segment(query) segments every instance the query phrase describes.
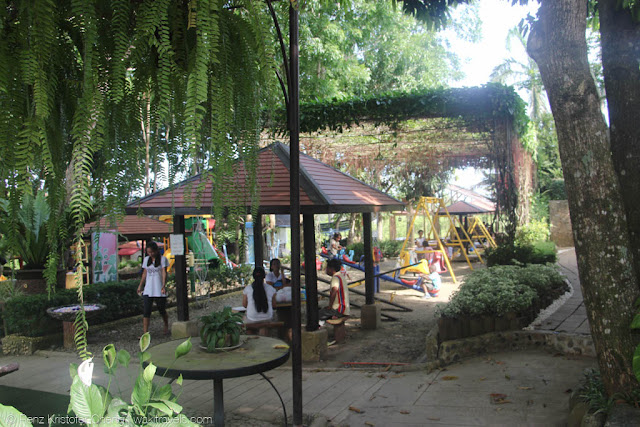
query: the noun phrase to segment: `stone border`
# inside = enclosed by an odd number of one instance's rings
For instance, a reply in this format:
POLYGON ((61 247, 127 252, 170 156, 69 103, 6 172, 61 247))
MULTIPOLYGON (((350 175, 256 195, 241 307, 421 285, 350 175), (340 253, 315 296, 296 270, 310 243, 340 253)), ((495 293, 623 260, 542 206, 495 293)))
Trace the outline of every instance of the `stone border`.
POLYGON ((582 355, 592 357, 596 356, 591 335, 579 335, 559 333, 550 331, 530 331, 518 330, 488 333, 483 335, 438 343, 438 328, 434 327, 428 334, 426 340, 426 353, 428 362, 437 362, 441 367, 471 357, 494 352, 528 349, 544 348, 570 355, 582 355))

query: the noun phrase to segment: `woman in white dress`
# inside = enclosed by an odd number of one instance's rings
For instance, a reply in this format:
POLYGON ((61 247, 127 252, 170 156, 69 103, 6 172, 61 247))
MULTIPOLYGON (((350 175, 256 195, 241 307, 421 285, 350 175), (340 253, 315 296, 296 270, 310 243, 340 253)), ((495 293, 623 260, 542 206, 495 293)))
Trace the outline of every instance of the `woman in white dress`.
POLYGON ((143 296, 143 333, 148 332, 153 301, 155 302, 158 310, 164 322, 164 332, 166 336, 169 332, 168 316, 166 310, 166 302, 167 298, 166 287, 168 261, 166 257, 160 255, 158 246, 156 242, 149 242, 146 251, 147 255, 144 259, 142 264, 143 272, 139 286, 137 290, 138 294, 143 296))

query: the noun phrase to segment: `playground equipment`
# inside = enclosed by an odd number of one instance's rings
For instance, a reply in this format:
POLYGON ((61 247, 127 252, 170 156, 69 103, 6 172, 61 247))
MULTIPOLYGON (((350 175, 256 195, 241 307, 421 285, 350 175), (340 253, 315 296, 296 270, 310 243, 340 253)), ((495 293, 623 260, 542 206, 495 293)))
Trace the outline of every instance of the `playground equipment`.
POLYGON ((469 218, 470 222, 468 227, 467 232, 473 242, 477 242, 481 246, 486 249, 491 248, 496 248, 497 246, 493 238, 479 217, 475 216, 469 218))
MULTIPOLYGON (((225 244, 222 250, 216 247, 213 237, 213 230, 215 226, 215 220, 209 215, 202 216, 185 216, 185 227, 192 230, 191 234, 186 236, 186 242, 185 253, 193 252, 195 259, 195 264, 207 263, 215 259, 220 259, 228 268, 234 268, 239 267, 228 258, 225 244)), ((169 262, 168 271, 172 271, 176 258, 172 255, 169 238, 164 238, 165 255, 169 262)), ((172 219, 171 215, 160 216, 160 220, 170 223, 172 219)))
POLYGON ((400 275, 412 272, 422 274, 428 271, 428 265, 437 261, 439 272, 449 272, 455 284, 457 281, 449 260, 448 248, 452 249, 451 258, 459 252, 464 256, 471 269, 473 268, 464 245, 474 246, 464 227, 456 227, 455 221, 449 213, 442 199, 434 197, 421 197, 417 205, 400 253, 399 261, 404 268, 400 270, 400 275), (422 212, 428 224, 425 236, 438 249, 422 249, 410 250, 410 240, 416 219, 422 212), (418 267, 410 267, 415 254, 425 254, 429 260, 426 264, 418 267), (449 228, 442 238, 439 232, 441 218, 447 219, 449 228), (458 229, 462 232, 463 238, 458 234, 458 229))
MULTIPOLYGON (((425 277, 429 275, 428 265, 425 276, 420 276, 415 279, 411 280, 406 279, 389 275, 389 273, 394 273, 406 267, 399 267, 395 269, 381 273, 378 265, 374 265, 374 276, 375 280, 374 285, 376 294, 379 292, 379 280, 381 279, 398 284, 404 287, 424 292, 422 285, 425 277)), ((342 266, 353 268, 363 272, 365 271, 364 266, 354 261, 342 250, 337 259, 344 265, 342 266)), ((327 253, 325 248, 320 255, 327 259, 332 259, 332 256, 327 253)), ((438 295, 438 289, 431 289, 427 292, 434 297, 438 295)), ((348 285, 349 288, 353 286, 358 286, 361 281, 357 281, 348 285)), ((417 265, 412 265, 410 267, 414 267, 417 265)))

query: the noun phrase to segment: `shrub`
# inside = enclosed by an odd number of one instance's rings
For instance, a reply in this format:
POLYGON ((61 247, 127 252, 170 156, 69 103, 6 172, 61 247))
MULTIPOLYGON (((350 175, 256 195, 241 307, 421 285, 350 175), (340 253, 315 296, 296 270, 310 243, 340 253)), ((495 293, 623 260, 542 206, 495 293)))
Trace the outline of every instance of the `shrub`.
POLYGON ((399 256, 401 248, 402 248, 404 241, 392 240, 386 240, 378 242, 378 246, 381 250, 382 254, 385 258, 395 257, 399 256))
POLYGON ((535 242, 543 242, 548 240, 550 235, 550 230, 549 225, 546 221, 534 219, 527 224, 520 226, 517 231, 515 239, 516 245, 531 245, 535 242))
POLYGON ((345 252, 348 255, 352 249, 354 252, 353 261, 358 262, 359 262, 361 258, 364 254, 364 244, 363 242, 359 242, 357 243, 353 243, 347 246, 345 252))
MULTIPOLYGON (((50 318, 46 313, 46 308, 60 306, 78 304, 77 293, 75 289, 58 290, 49 300, 46 294, 17 296, 7 301, 2 314, 9 333, 18 333, 29 336, 40 336, 59 331, 61 327, 60 323, 50 318)), ((102 323, 142 313, 141 299, 136 292, 140 279, 125 281, 100 283, 84 286, 84 293, 85 303, 98 303, 103 304, 108 308, 99 312, 95 317, 91 319, 91 323, 102 323)))
POLYGON ((535 301, 545 295, 553 289, 564 285, 563 278, 554 267, 543 265, 530 265, 525 267, 515 266, 497 266, 475 271, 467 277, 465 281, 452 296, 450 302, 443 307, 438 309, 439 314, 448 317, 490 315, 500 316, 510 312, 520 313, 532 306, 535 301))
POLYGON ((238 285, 251 283, 253 268, 251 265, 245 265, 233 269, 222 266, 216 269, 209 269, 206 279, 214 284, 218 284, 223 288, 227 288, 238 285))
POLYGON ((487 266, 506 265, 535 264, 555 263, 557 259, 554 242, 539 242, 534 245, 519 245, 509 244, 501 245, 496 248, 488 249, 486 253, 487 266))

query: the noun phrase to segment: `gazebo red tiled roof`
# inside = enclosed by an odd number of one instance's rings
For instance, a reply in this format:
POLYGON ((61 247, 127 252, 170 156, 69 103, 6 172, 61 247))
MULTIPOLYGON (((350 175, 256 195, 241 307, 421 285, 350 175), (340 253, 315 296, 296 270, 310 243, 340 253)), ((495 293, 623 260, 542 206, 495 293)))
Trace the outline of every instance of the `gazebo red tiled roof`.
MULTIPOLYGON (((300 153, 300 201, 302 214, 309 214, 356 212, 397 211, 404 209, 404 204, 380 191, 305 154, 300 153)), ((175 185, 173 190, 167 189, 159 191, 132 202, 127 207, 127 213, 133 213, 140 209, 146 214, 169 214, 182 215, 212 213, 212 176, 200 174, 175 185), (203 188, 200 194, 199 207, 194 206, 199 188, 203 188), (207 179, 203 186, 202 179, 207 179)), ((281 143, 275 143, 258 151, 257 168, 257 181, 259 200, 258 214, 290 213, 290 178, 289 173, 290 155, 288 146, 281 143)), ((238 161, 231 179, 236 185, 226 195, 225 206, 244 206, 250 209, 251 201, 246 186, 247 173, 244 161, 238 161)))
MULTIPOLYGON (((452 215, 470 215, 487 213, 494 212, 495 208, 491 209, 483 207, 479 207, 472 204, 468 202, 463 201, 459 201, 454 203, 447 207, 447 211, 452 215)), ((441 210, 440 213, 443 214, 445 210, 441 210)))
POLYGON ((123 220, 114 225, 106 218, 102 218, 98 224, 96 221, 85 224, 81 233, 86 234, 99 229, 104 230, 111 230, 116 229, 120 235, 126 236, 129 240, 146 239, 150 237, 156 237, 169 235, 172 231, 172 225, 158 220, 146 217, 139 217, 135 215, 126 215, 123 220))

